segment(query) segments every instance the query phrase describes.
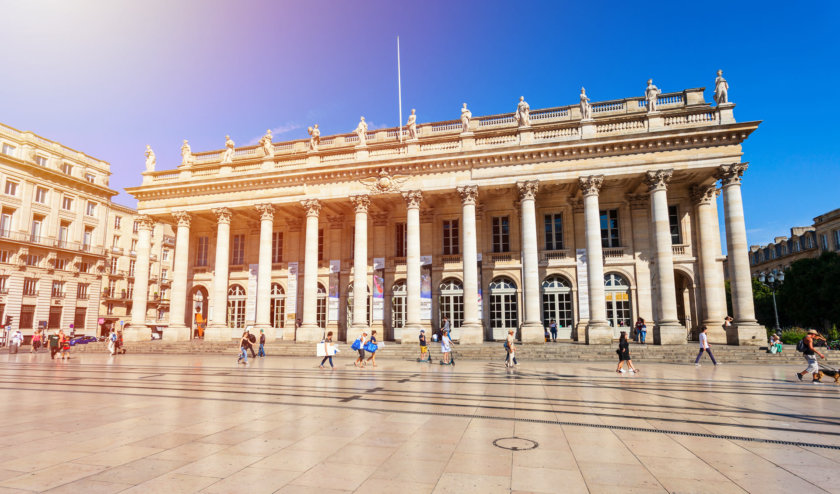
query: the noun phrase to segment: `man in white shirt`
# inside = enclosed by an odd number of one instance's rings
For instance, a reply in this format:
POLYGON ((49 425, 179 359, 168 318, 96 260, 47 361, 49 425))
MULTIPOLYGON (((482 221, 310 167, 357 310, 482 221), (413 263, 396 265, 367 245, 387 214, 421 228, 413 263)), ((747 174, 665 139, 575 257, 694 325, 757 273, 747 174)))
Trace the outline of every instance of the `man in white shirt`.
POLYGON ((10 353, 18 353, 19 349, 23 342, 24 338, 20 330, 18 329, 12 334, 10 344, 10 353))
POLYGON ((706 334, 707 328, 705 325, 700 328, 699 340, 700 344, 700 349, 695 361, 695 366, 700 366, 699 362, 701 358, 704 351, 707 352, 712 361, 714 365, 718 365, 711 351, 706 334))

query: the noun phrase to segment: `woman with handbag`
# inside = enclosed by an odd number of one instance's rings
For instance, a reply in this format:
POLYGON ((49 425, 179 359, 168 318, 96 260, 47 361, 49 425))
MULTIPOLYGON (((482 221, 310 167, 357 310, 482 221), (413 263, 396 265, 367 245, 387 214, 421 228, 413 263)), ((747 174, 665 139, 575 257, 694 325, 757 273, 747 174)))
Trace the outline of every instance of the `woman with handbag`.
POLYGON ((320 368, 324 368, 324 364, 328 359, 332 370, 334 367, 332 356, 334 354, 334 350, 332 350, 332 340, 333 332, 331 331, 327 333, 325 340, 322 343, 324 346, 325 355, 320 364, 320 368))
POLYGON ((627 372, 622 369, 623 362, 627 362, 628 369, 632 373, 638 373, 639 371, 633 366, 629 351, 629 344, 625 330, 620 332, 619 347, 616 351, 619 361, 616 371, 618 373, 622 373, 627 372))
POLYGON ((354 366, 361 367, 365 366, 365 345, 367 342, 367 333, 363 331, 356 340, 351 347, 357 350, 359 354, 359 356, 354 363, 354 366))
POLYGON ((375 355, 378 348, 377 341, 375 336, 377 331, 373 330, 371 332, 370 338, 368 342, 365 346, 365 350, 370 353, 370 357, 368 357, 367 361, 371 361, 373 367, 376 367, 375 360, 375 355))

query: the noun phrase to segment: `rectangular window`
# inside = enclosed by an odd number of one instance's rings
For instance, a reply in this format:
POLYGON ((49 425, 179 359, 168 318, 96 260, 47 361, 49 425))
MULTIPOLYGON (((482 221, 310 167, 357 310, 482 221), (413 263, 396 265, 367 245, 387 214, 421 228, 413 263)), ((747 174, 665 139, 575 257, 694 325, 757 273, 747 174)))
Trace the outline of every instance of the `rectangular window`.
POLYGON ((112 239, 112 248, 118 248, 120 243, 120 237, 115 235, 112 239))
POLYGON ((0 214, 0 237, 10 237, 13 215, 13 211, 4 208, 0 214))
POLYGON ((51 297, 64 297, 64 281, 53 281, 52 286, 51 297))
POLYGON ((40 243, 41 239, 42 229, 44 217, 36 215, 33 218, 30 233, 30 241, 36 243, 40 243))
POLYGON ((35 305, 22 305, 21 307, 20 324, 19 329, 35 329, 35 305))
POLYGON ((618 209, 612 209, 610 210, 601 210, 600 215, 602 247, 620 247, 620 237, 618 215, 618 209))
POLYGON ((64 270, 66 269, 67 261, 65 258, 57 258, 56 261, 56 265, 55 265, 57 270, 64 270))
POLYGON ((168 269, 162 269, 161 272, 161 277, 162 281, 166 281, 168 278, 168 269))
POLYGON ((26 255, 26 265, 28 266, 37 267, 39 266, 43 256, 31 254, 26 255))
POLYGON ((136 239, 132 239, 131 244, 130 251, 132 255, 136 254, 138 240, 136 239))
POLYGON ((319 229, 318 234, 318 259, 319 261, 323 260, 324 256, 324 229, 319 229))
POLYGON ((91 264, 88 262, 83 262, 81 263, 80 272, 83 273, 89 273, 91 268, 91 264))
POLYGON ((9 144, 4 143, 2 147, 2 153, 10 156, 14 156, 16 148, 13 146, 9 144))
POLYGON ((283 232, 279 231, 273 231, 272 234, 272 263, 281 263, 283 260, 283 238, 284 240, 283 232))
POLYGON ((0 262, 5 263, 9 263, 11 258, 11 252, 6 250, 0 250, 0 262))
POLYGON ((114 223, 114 227, 115 229, 119 229, 121 226, 121 221, 122 217, 120 216, 115 216, 114 223))
POLYGON ((8 292, 8 280, 9 276, 7 275, 2 275, 4 276, 0 276, 0 294, 7 294, 8 292))
POLYGON ((563 250, 563 231, 562 214, 547 214, 544 216, 545 228, 545 250, 563 250))
POLYGON ((130 260, 129 263, 129 269, 128 276, 130 277, 134 277, 135 275, 135 271, 136 261, 134 260, 130 260))
POLYGON ((116 294, 116 280, 109 280, 108 289, 107 287, 106 293, 106 297, 114 297, 116 294))
POLYGON ((354 259, 355 253, 355 226, 353 226, 352 228, 351 226, 350 245, 350 255, 351 259, 354 259))
POLYGON ((79 283, 77 286, 77 298, 80 299, 86 299, 88 298, 88 294, 89 284, 87 283, 79 283))
POLYGON ((162 255, 161 257, 163 261, 167 261, 169 257, 169 250, 167 249, 163 249, 162 251, 162 255))
POLYGON ((72 175, 73 167, 72 165, 67 163, 63 163, 62 166, 62 170, 65 174, 70 175, 72 175))
POLYGON ((85 327, 86 311, 86 307, 76 307, 74 317, 74 328, 78 331, 83 331, 85 327))
POLYGON ((231 252, 230 265, 240 265, 244 264, 245 235, 240 234, 238 235, 233 235, 233 246, 231 252))
POLYGON ((91 216, 96 216, 97 206, 97 204, 93 202, 88 201, 86 209, 86 215, 91 216))
POLYGON ((840 230, 834 230, 833 232, 834 240, 834 244, 835 250, 840 250, 840 230))
POLYGON ((47 158, 43 156, 36 156, 35 161, 39 166, 46 167, 47 165, 47 158))
POLYGON ((5 194, 12 196, 16 196, 18 188, 18 183, 10 180, 7 180, 5 186, 5 194))
POLYGON ((71 211, 73 208, 73 198, 65 196, 62 200, 62 209, 64 210, 71 211))
POLYGON ((113 315, 114 311, 114 304, 112 303, 108 303, 106 307, 107 307, 107 314, 109 315, 113 315))
POLYGON ((133 225, 132 229, 133 233, 138 233, 139 231, 139 222, 135 220, 133 223, 133 225))
POLYGON ((83 238, 82 246, 84 251, 89 251, 92 243, 93 233, 93 227, 85 227, 83 238))
POLYGON ((38 186, 35 191, 35 202, 42 204, 46 204, 48 191, 47 189, 42 187, 38 186))
POLYGON ((133 297, 133 289, 134 285, 133 281, 129 281, 127 284, 127 298, 132 299, 133 297))
POLYGON ((493 252, 508 252, 510 249, 509 236, 510 238, 509 225, 509 220, 507 216, 502 217, 492 217, 492 230, 493 252))
POLYGON ((119 259, 120 258, 115 257, 110 259, 110 269, 111 273, 116 273, 118 269, 119 259))
POLYGON ((34 278, 25 278, 24 281, 23 291, 23 295, 28 296, 37 296, 37 291, 38 279, 34 278))
POLYGON ((66 222, 62 222, 59 228, 58 247, 61 248, 67 248, 67 244, 69 236, 70 224, 66 222))
POLYGON ((825 251, 826 250, 828 250, 828 238, 827 234, 820 234, 820 239, 821 249, 825 251))
POLYGON ((96 179, 95 175, 89 173, 85 175, 85 179, 89 182, 91 183, 95 183, 96 181, 96 179))
POLYGON ((407 241, 407 232, 405 223, 395 223, 395 246, 396 244, 395 255, 397 257, 406 257, 407 253, 407 247, 406 249, 407 241))
POLYGON ((679 221, 679 211, 677 205, 671 205, 673 206, 668 206, 669 222, 671 236, 672 240, 672 244, 678 245, 682 243, 681 238, 681 233, 679 221))
POLYGON ((207 266, 208 246, 209 241, 209 237, 205 236, 201 236, 197 238, 196 254, 195 261, 195 266, 207 266))
POLYGON ((457 219, 452 220, 443 220, 443 255, 455 255, 459 253, 459 223, 457 219))

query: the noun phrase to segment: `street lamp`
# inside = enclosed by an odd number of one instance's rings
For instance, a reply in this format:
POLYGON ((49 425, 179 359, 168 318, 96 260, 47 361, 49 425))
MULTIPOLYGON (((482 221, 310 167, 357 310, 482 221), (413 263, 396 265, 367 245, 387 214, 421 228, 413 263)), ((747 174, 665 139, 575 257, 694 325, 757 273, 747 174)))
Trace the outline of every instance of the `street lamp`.
POLYGON ((758 281, 771 289, 773 301, 775 320, 775 329, 776 333, 781 333, 775 294, 775 292, 781 285, 784 280, 784 272, 773 270, 769 275, 765 276, 765 272, 761 272, 758 277, 758 281))

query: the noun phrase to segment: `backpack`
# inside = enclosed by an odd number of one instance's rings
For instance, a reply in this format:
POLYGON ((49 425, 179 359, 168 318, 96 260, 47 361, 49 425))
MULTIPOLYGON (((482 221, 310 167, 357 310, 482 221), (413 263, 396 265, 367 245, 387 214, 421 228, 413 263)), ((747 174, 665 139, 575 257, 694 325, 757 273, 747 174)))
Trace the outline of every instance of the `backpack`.
POLYGON ((804 338, 797 343, 796 350, 799 352, 804 352, 808 347, 804 340, 806 339, 804 338))
POLYGON ((249 334, 248 336, 248 340, 252 343, 254 343, 256 342, 256 338, 253 334, 249 334))
POLYGON ((110 341, 115 342, 116 342, 117 338, 116 333, 111 333, 110 337, 110 341))

